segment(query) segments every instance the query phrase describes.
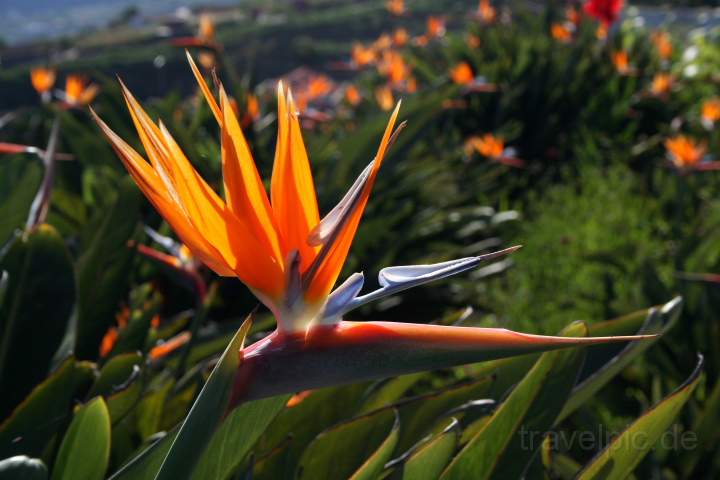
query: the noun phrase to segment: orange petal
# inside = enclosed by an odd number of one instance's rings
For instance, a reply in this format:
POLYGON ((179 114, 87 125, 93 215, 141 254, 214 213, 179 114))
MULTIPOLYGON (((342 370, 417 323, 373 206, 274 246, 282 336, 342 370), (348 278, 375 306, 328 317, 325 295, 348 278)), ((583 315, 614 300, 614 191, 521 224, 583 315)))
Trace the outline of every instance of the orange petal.
POLYGON ((171 171, 163 176, 97 118, 99 124, 113 145, 137 184, 182 240, 202 262, 221 275, 235 275, 249 286, 273 298, 277 297, 283 289, 284 280, 281 265, 273 258, 267 255, 264 246, 256 239, 248 226, 227 209, 224 203, 197 173, 164 127, 150 126, 144 129, 146 118, 144 112, 136 108, 132 113, 144 124, 138 129, 140 134, 148 139, 151 151, 158 156, 158 165, 164 165, 171 171))
POLYGON ((183 213, 181 208, 170 196, 164 187, 162 180, 149 164, 131 147, 118 136, 91 110, 93 117, 125 166, 131 176, 143 193, 178 235, 184 243, 188 245, 198 258, 220 275, 232 276, 234 272, 220 253, 211 245, 198 232, 183 213))
POLYGON ((285 98, 280 84, 278 91, 278 139, 271 183, 271 192, 273 212, 283 241, 283 249, 285 257, 293 250, 299 251, 301 262, 300 270, 305 272, 316 256, 319 248, 308 244, 308 234, 319 222, 319 214, 314 184, 307 153, 302 136, 300 124, 295 105, 290 94, 285 98))
POLYGON ((280 251, 280 243, 274 221, 273 215, 264 185, 255 165, 253 158, 236 116, 225 92, 222 88, 220 92, 223 118, 221 129, 222 143, 222 160, 224 185, 228 207, 235 215, 248 223, 257 239, 265 245, 265 250, 282 265, 284 258, 280 251))
POLYGON ((218 124, 222 125, 222 120, 223 116, 220 108, 205 80, 202 74, 196 65, 190 53, 186 51, 186 55, 190 64, 193 73, 205 98, 215 117, 218 124))
POLYGON ((356 208, 352 212, 334 241, 321 248, 330 250, 323 254, 322 262, 317 266, 317 270, 313 272, 306 290, 306 300, 312 303, 323 299, 327 296, 334 285, 341 271, 359 224, 380 167, 384 158, 400 108, 401 102, 399 102, 391 116, 378 149, 373 166, 356 208))

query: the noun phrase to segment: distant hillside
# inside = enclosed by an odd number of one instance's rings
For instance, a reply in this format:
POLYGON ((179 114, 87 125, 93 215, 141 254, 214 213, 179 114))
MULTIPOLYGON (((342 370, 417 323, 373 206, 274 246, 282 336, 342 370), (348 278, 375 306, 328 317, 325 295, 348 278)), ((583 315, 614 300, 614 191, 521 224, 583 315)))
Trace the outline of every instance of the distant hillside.
POLYGON ((59 2, 55 0, 3 0, 2 4, 3 15, 0 16, 0 37, 6 44, 19 44, 35 40, 56 38, 102 27, 130 7, 136 7, 142 15, 155 15, 172 12, 181 7, 189 7, 208 4, 213 5, 223 5, 239 3, 239 0, 154 0, 150 3, 139 0, 63 0, 59 2))

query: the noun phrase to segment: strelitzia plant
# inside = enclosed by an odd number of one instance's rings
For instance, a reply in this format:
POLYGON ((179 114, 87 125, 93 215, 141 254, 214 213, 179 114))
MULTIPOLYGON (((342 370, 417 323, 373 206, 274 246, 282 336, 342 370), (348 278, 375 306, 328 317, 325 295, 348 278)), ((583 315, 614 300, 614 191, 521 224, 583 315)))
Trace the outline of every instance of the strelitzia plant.
POLYGON ((376 154, 335 208, 321 219, 309 162, 292 93, 278 85, 278 133, 269 198, 225 89, 220 85, 218 102, 189 55, 191 69, 220 128, 224 200, 197 173, 162 121, 154 123, 123 83, 122 90, 149 163, 93 113, 94 118, 141 190, 197 258, 221 276, 237 276, 274 315, 278 328, 265 338, 239 351, 240 360, 230 406, 243 401, 314 388, 390 376, 558 348, 632 340, 640 337, 567 338, 524 334, 496 328, 474 328, 388 322, 353 322, 343 319, 349 312, 367 303, 431 281, 446 278, 513 251, 517 246, 484 255, 428 265, 387 267, 379 272, 379 289, 361 295, 364 279, 362 272, 353 274, 334 290, 381 165, 404 123, 395 128, 401 102, 393 110, 376 154))

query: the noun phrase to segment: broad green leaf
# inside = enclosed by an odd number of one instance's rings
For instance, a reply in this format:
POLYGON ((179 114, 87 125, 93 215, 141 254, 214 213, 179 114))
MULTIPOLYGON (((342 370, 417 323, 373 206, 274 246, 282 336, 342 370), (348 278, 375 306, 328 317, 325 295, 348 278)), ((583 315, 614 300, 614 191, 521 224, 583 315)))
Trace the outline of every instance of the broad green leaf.
POLYGON ((0 480, 46 480, 48 477, 48 472, 46 466, 40 459, 32 458, 22 455, 20 455, 0 460, 0 480))
POLYGON ((673 392, 631 424, 588 464, 584 468, 577 477, 578 480, 596 479, 600 478, 610 480, 623 479, 629 476, 644 457, 650 452, 673 422, 698 385, 703 368, 704 359, 700 356, 696 368, 687 380, 673 392))
POLYGON ((629 343, 616 355, 603 366, 584 379, 574 388, 557 421, 559 422, 566 418, 584 404, 631 362, 655 343, 668 331, 673 327, 679 317, 681 301, 679 297, 665 305, 660 309, 649 309, 647 318, 636 334, 658 334, 659 336, 653 339, 629 343))
POLYGON ((354 472, 350 478, 352 480, 375 480, 386 464, 391 458, 397 444, 398 436, 399 422, 397 419, 389 435, 368 459, 354 472))
POLYGON ((492 377, 486 377, 472 381, 399 402, 396 406, 399 411, 402 426, 398 445, 399 451, 405 451, 423 438, 432 428, 437 419, 469 401, 484 398, 494 382, 492 377))
POLYGON ((71 259, 63 241, 54 228, 48 225, 42 225, 30 232, 22 234, 16 238, 9 249, 0 260, 0 271, 8 271, 8 283, 4 301, 0 308, 0 390, 3 394, 0 398, 0 418, 4 418, 31 390, 47 376, 53 355, 60 345, 68 324, 75 299, 75 283, 71 259), (25 361, 31 352, 33 361, 25 361))
POLYGON ((0 426, 0 457, 22 454, 33 456, 41 456, 47 443, 63 425, 67 416, 69 416, 73 402, 81 399, 93 379, 93 365, 87 362, 78 362, 73 358, 69 358, 59 366, 57 370, 35 388, 0 426))
POLYGON ((120 389, 122 385, 128 382, 142 364, 143 360, 142 356, 138 353, 127 353, 114 356, 101 368, 99 375, 88 394, 91 397, 101 395, 105 396, 113 393, 120 389))
POLYGON ((177 433, 177 430, 167 433, 163 432, 156 435, 153 442, 141 449, 141 451, 130 459, 117 470, 110 478, 110 480, 153 480, 156 476, 162 463, 168 452, 177 433))
POLYGON ((383 409, 339 424, 323 432, 307 447, 300 460, 297 473, 298 479, 320 479, 375 478, 382 468, 385 462, 390 459, 397 441, 399 418, 396 409, 383 409))
POLYGON ((53 468, 52 475, 52 480, 70 480, 74 479, 93 480, 102 480, 105 476, 108 465, 110 450, 111 436, 110 415, 102 397, 96 397, 78 409, 63 439, 53 468))
POLYGON ((0 164, 0 186, 2 194, 0 198, 0 245, 4 245, 12 235, 15 230, 23 226, 27 216, 34 197, 40 185, 43 174, 39 162, 35 163, 34 159, 21 158, 16 161, 8 161, 4 159, 0 164), (6 196, 4 192, 9 192, 6 196))
POLYGON ((415 450, 405 459, 402 468, 402 480, 433 480, 438 478, 451 459, 458 444, 459 438, 459 430, 457 427, 457 422, 453 421, 444 431, 435 436, 415 450))
POLYGON ((372 391, 364 401, 358 413, 366 413, 386 406, 396 401, 410 388, 428 373, 422 373, 406 375, 390 379, 380 384, 376 389, 372 391))
POLYGON ((104 395, 113 425, 122 419, 136 407, 142 393, 141 374, 141 369, 143 362, 142 356, 137 353, 128 353, 114 356, 102 367, 100 374, 87 397, 99 395, 104 395))
POLYGON ((367 383, 361 383, 321 389, 310 392, 298 403, 282 410, 272 422, 260 440, 257 449, 261 457, 255 465, 254 478, 266 479, 283 478, 291 478, 295 472, 298 460, 309 443, 322 431, 348 417, 350 412, 354 412, 363 393, 367 388, 367 383))
POLYGON ((166 377, 162 377, 153 382, 148 388, 138 406, 136 411, 137 419, 137 429, 142 439, 146 439, 160 430, 160 425, 166 400, 172 389, 176 383, 169 375, 166 377))
POLYGON ((708 454, 713 451, 718 439, 720 436, 717 426, 720 422, 720 382, 716 382, 715 385, 704 403, 702 411, 697 417, 692 426, 692 431, 696 433, 698 448, 694 449, 687 449, 683 452, 681 460, 681 470, 685 478, 690 478, 703 456, 708 454))
POLYGON ((240 463, 244 456, 275 416, 285 404, 287 396, 266 399, 262 401, 245 403, 230 413, 215 437, 216 429, 226 411, 240 360, 239 354, 252 321, 248 318, 242 325, 216 365, 180 428, 167 455, 155 479, 172 479, 186 476, 194 469, 204 452, 207 456, 203 457, 200 466, 203 472, 211 470, 221 475, 229 475, 240 463), (208 448, 208 444, 217 445, 221 446, 208 448))
POLYGON ((111 325, 121 299, 125 296, 133 250, 126 245, 136 229, 139 214, 140 198, 137 189, 129 178, 120 182, 115 202, 109 212, 105 210, 96 214, 96 221, 88 226, 90 238, 76 266, 78 293, 78 315, 75 336, 75 352, 78 357, 84 359, 95 359, 98 354, 98 347, 104 334, 111 325))
MULTIPOLYGON (((458 454, 444 472, 441 478, 446 479, 477 478, 520 478, 541 443, 543 437, 553 424, 575 382, 584 357, 584 349, 569 349, 544 354, 488 420, 485 425, 458 454)), ((581 323, 573 323, 562 332, 567 336, 587 336, 587 327, 581 323)))
POLYGON ((249 402, 241 404, 230 413, 213 436, 193 474, 192 478, 200 480, 229 478, 240 466, 248 453, 268 426, 287 403, 289 395, 278 396, 249 402))

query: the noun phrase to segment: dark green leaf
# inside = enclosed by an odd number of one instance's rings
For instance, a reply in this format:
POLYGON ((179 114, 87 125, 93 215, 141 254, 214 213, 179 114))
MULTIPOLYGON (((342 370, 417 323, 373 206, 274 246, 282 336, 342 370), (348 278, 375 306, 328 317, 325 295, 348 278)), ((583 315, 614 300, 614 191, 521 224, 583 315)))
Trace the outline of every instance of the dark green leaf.
POLYGON ((22 453, 32 456, 41 456, 45 446, 55 433, 63 424, 73 402, 81 397, 82 393, 87 390, 93 378, 93 365, 87 362, 78 362, 73 358, 69 358, 59 366, 54 373, 34 389, 31 393, 0 426, 0 456, 4 457, 22 453))
POLYGON ((703 367, 703 358, 700 357, 697 366, 688 379, 673 392, 631 424, 588 464, 584 468, 577 478, 583 480, 600 478, 610 480, 623 479, 629 476, 640 462, 653 448, 663 434, 676 418, 698 384, 703 367))
POLYGON ((386 461, 390 459, 396 443, 399 424, 398 415, 396 409, 385 409, 344 422, 329 429, 322 433, 310 444, 301 457, 297 474, 298 479, 320 479, 375 478, 386 461))
POLYGON ((3 394, 0 398, 0 418, 4 418, 48 373, 52 357, 60 345, 66 330, 75 299, 75 285, 71 260, 63 241, 54 229, 47 225, 42 225, 31 232, 17 237, 10 248, 0 260, 0 271, 8 271, 8 282, 5 300, 0 308, 0 390, 3 394), (27 361, 28 354, 32 354, 32 361, 27 361))
POLYGON ((438 478, 451 459, 459 440, 459 430, 457 427, 457 422, 453 421, 445 430, 428 441, 412 452, 410 456, 404 461, 402 475, 403 480, 433 480, 438 478))
POLYGON ((136 228, 139 212, 140 198, 136 187, 129 178, 121 182, 115 203, 110 211, 97 212, 98 224, 92 224, 92 234, 87 246, 77 265, 78 303, 78 315, 75 338, 75 350, 77 357, 85 359, 95 359, 103 336, 112 323, 120 301, 125 296, 129 277, 128 273, 134 251, 126 245, 136 228))
MULTIPOLYGON (((540 445, 545 434, 552 426, 576 380, 584 355, 584 349, 568 349, 543 354, 527 375, 512 391, 483 427, 458 454, 443 473, 442 479, 478 478, 519 478, 540 445)), ((562 333, 567 336, 587 336, 587 327, 581 323, 574 323, 562 333)))

